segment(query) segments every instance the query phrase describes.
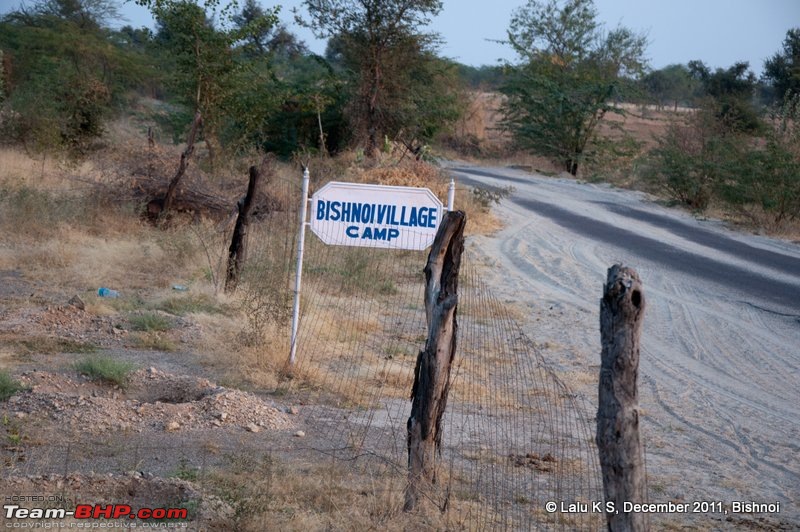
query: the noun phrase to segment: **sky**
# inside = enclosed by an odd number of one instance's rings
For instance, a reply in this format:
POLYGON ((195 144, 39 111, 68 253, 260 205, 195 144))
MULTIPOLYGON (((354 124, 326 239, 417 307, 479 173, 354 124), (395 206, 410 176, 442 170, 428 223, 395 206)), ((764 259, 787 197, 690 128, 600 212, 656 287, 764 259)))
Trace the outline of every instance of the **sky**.
MULTIPOLYGON (((764 60, 779 50, 788 29, 800 26, 800 0, 594 0, 600 21, 609 29, 621 24, 648 36, 649 42, 647 53, 652 68, 657 69, 675 63, 683 63, 699 58, 712 68, 729 66, 738 61, 748 61, 755 74, 761 74, 764 60)), ((516 58, 509 47, 492 41, 503 40, 513 11, 524 4, 526 0, 444 0, 444 9, 432 22, 430 29, 440 34, 444 41, 440 49, 442 55, 473 66, 495 65, 504 60, 512 61, 516 58)), ((326 42, 318 40, 307 30, 296 25, 293 20, 292 8, 302 8, 303 0, 257 0, 265 7, 282 5, 280 18, 315 52, 323 54, 326 42)), ((148 11, 129 0, 120 9, 128 23, 135 26, 154 25, 148 11)), ((19 5, 19 0, 0 0, 0 12, 5 12, 19 5)), ((35 0, 27 0, 28 6, 35 0)))

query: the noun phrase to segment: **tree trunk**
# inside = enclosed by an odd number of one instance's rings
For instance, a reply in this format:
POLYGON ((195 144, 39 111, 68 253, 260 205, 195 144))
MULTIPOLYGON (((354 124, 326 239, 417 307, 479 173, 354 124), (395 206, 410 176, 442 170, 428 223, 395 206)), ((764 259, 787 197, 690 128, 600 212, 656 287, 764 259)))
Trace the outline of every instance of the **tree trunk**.
POLYGON ((602 345, 596 441, 598 447, 606 502, 613 502, 618 513, 610 512, 606 514, 609 531, 641 531, 650 530, 646 513, 623 513, 623 502, 643 503, 647 501, 645 471, 639 429, 638 393, 637 384, 640 348, 639 343, 645 307, 645 300, 639 275, 632 269, 617 264, 609 268, 601 302, 600 321, 602 345))
POLYGON ((578 167, 578 163, 575 159, 571 158, 568 158, 565 163, 565 168, 571 175, 575 176, 577 175, 578 167))
POLYGON ((197 132, 202 123, 202 118, 201 113, 197 110, 187 141, 187 146, 181 156, 178 170, 170 183, 163 201, 161 216, 165 215, 171 210, 179 182, 183 177, 188 167, 189 160, 194 150, 194 145, 197 132))
POLYGON ((367 113, 367 145, 365 151, 365 155, 369 157, 373 156, 378 146, 379 127, 378 102, 381 80, 381 75, 380 64, 381 56, 377 51, 374 60, 375 63, 372 68, 370 85, 369 98, 367 113))
POLYGON ((325 138, 321 117, 321 112, 318 101, 317 104, 317 115, 319 134, 319 145, 320 153, 327 156, 328 154, 325 138))
POLYGON ((247 237, 250 214, 263 169, 271 176, 273 167, 271 159, 265 159, 261 170, 255 166, 251 166, 249 170, 249 181, 247 194, 237 202, 239 212, 230 244, 225 287, 226 292, 234 291, 240 279, 240 275, 247 257, 247 237))
POLYGON ((208 152, 209 164, 210 170, 213 174, 215 168, 216 158, 216 152, 215 148, 212 143, 211 136, 210 132, 206 135, 205 141, 208 152))
POLYGON ((415 507, 425 487, 436 482, 435 457, 441 443, 442 434, 441 423, 445 410, 449 391, 451 366, 456 352, 457 327, 458 279, 464 239, 463 235, 466 219, 464 211, 451 211, 446 214, 441 224, 430 252, 425 269, 426 280, 425 301, 428 336, 424 350, 419 353, 415 369, 415 378, 411 394, 412 408, 407 424, 408 436, 408 485, 406 489, 404 511, 412 511, 415 507))

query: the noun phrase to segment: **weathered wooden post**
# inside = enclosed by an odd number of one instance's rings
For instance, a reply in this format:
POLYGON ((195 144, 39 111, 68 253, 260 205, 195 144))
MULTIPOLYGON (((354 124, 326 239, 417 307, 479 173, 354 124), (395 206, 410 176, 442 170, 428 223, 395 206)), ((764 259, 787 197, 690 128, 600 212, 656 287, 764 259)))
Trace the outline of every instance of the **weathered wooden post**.
POLYGON ((441 443, 441 422, 446 406, 450 382, 450 372, 456 349, 457 329, 458 277, 464 242, 463 234, 466 221, 464 211, 451 211, 446 214, 438 230, 424 270, 426 277, 425 303, 428 332, 425 348, 419 353, 415 369, 415 378, 411 394, 412 408, 407 424, 408 436, 408 485, 406 489, 404 511, 413 510, 425 485, 435 483, 435 455, 441 443))
POLYGON ((635 270, 618 264, 609 268, 600 309, 600 323, 602 346, 596 440, 599 452, 606 502, 613 502, 618 513, 610 512, 606 514, 609 531, 641 531, 650 530, 646 513, 623 512, 623 502, 646 503, 646 482, 642 448, 639 431, 638 389, 637 384, 640 349, 640 337, 645 307, 645 300, 640 278, 635 270))
POLYGON ((268 157, 263 160, 262 169, 252 165, 249 170, 249 181, 247 193, 237 204, 238 214, 229 250, 225 288, 225 292, 232 292, 237 286, 243 266, 247 256, 247 235, 250 215, 263 169, 271 176, 273 159, 268 157))
POLYGON ((177 188, 188 167, 189 160, 194 150, 194 145, 197 132, 202 125, 202 116, 199 110, 197 111, 194 118, 187 141, 187 147, 181 154, 179 167, 169 185, 163 201, 162 210, 162 215, 168 214, 172 207, 174 201, 177 188))

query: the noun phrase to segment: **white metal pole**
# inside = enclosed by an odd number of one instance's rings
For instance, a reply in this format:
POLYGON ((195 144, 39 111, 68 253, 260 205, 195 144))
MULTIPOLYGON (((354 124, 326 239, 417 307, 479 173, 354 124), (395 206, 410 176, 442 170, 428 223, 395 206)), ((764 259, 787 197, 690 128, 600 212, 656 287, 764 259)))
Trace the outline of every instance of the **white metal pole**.
POLYGON ((454 206, 455 190, 455 181, 453 176, 451 176, 448 192, 448 198, 447 211, 453 211, 454 206))
POLYGON ((297 336, 299 324, 301 284, 302 276, 304 248, 305 232, 307 221, 308 193, 309 189, 309 172, 308 167, 305 167, 303 172, 302 189, 302 202, 300 212, 300 226, 298 234, 298 244, 294 298, 294 304, 292 321, 291 345, 289 362, 291 366, 295 365, 297 336))

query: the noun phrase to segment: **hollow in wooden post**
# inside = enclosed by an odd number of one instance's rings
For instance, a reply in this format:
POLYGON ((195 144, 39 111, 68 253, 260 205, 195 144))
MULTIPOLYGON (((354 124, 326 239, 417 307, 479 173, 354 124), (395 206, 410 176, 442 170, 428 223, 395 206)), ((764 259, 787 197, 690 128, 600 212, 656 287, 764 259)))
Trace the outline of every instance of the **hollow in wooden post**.
POLYGON ((600 309, 600 323, 602 346, 596 440, 599 453, 606 502, 613 502, 617 513, 611 512, 606 514, 609 531, 642 531, 650 530, 646 514, 623 511, 623 502, 645 503, 647 498, 645 470, 639 428, 638 390, 637 384, 640 350, 640 338, 645 307, 645 298, 640 278, 635 270, 618 264, 609 268, 600 309))

